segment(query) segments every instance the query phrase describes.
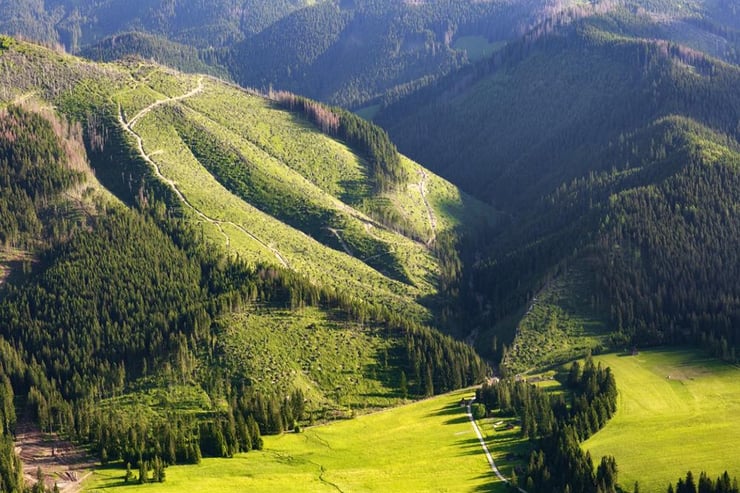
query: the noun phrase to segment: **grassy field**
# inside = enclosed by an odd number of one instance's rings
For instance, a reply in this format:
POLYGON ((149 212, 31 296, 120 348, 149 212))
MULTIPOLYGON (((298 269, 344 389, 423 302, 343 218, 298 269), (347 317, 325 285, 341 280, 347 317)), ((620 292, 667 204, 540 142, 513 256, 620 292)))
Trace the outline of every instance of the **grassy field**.
MULTIPOLYGON (((122 486, 123 471, 119 469, 99 469, 86 485, 86 491, 136 491, 178 492, 196 489, 201 492, 259 492, 292 491, 321 492, 325 491, 380 492, 426 491, 443 492, 507 491, 504 485, 496 482, 463 408, 458 405, 461 398, 472 396, 472 391, 462 391, 342 422, 310 428, 299 434, 265 437, 265 447, 263 451, 240 455, 231 459, 204 459, 199 466, 177 466, 168 468, 166 482, 158 485, 122 486)), ((503 450, 495 450, 494 454, 503 454, 503 450)))
POLYGON ((740 368, 704 356, 693 350, 657 350, 641 352, 638 356, 609 355, 597 357, 598 362, 611 367, 614 372, 619 390, 618 411, 608 425, 583 445, 595 457, 610 454, 616 457, 619 468, 619 482, 630 490, 637 479, 642 491, 664 491, 669 482, 674 482, 689 469, 697 476, 702 469, 715 478, 726 470, 733 476, 740 474, 740 456, 736 452, 740 437, 740 368))

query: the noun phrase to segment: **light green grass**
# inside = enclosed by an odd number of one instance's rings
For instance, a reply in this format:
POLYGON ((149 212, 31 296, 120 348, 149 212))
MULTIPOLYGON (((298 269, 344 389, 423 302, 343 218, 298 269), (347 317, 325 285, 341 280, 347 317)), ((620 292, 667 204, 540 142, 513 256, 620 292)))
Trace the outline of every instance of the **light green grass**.
MULTIPOLYGON (((137 122, 135 129, 144 139, 145 150, 159 166, 162 174, 176 181, 178 188, 193 206, 210 217, 239 225, 278 251, 287 259, 290 268, 307 275, 311 279, 333 285, 340 289, 350 288, 354 292, 380 303, 395 307, 415 317, 423 317, 424 310, 411 300, 430 292, 431 286, 425 285, 423 290, 387 278, 357 259, 325 246, 303 233, 266 214, 233 194, 221 184, 198 162, 162 113, 162 109, 156 109, 137 122), (327 271, 331 272, 332 276, 326 276, 327 271)), ((275 254, 258 244, 250 237, 227 223, 222 229, 230 238, 227 250, 244 258, 257 262, 278 263, 275 254), (249 257, 255 253, 260 253, 259 257, 249 257)), ((222 246, 226 247, 225 239, 213 225, 204 223, 203 227, 207 236, 222 246)), ((184 211, 195 220, 199 220, 196 214, 185 206, 184 211)))
POLYGON ((608 454, 616 456, 619 469, 619 483, 629 488, 638 480, 642 491, 664 491, 669 482, 674 482, 691 469, 697 477, 702 469, 715 478, 726 470, 733 476, 740 474, 740 457, 737 453, 737 445, 740 441, 740 371, 737 367, 709 358, 694 350, 656 350, 640 352, 637 356, 610 355, 600 356, 596 360, 610 367, 614 373, 619 390, 618 411, 606 426, 583 445, 595 458, 608 454))
POLYGON ((599 352, 608 345, 608 329, 598 309, 592 304, 591 295, 593 291, 592 274, 584 267, 573 268, 549 282, 534 298, 519 322, 516 331, 515 341, 504 363, 513 373, 524 373, 541 368, 564 363, 573 359, 583 357, 588 351, 599 352))
POLYGON ((253 452, 230 459, 205 459, 199 466, 179 466, 167 468, 167 482, 155 485, 116 487, 122 483, 123 470, 117 469, 100 469, 86 484, 86 491, 145 491, 166 493, 184 491, 217 492, 334 492, 338 490, 356 492, 469 492, 479 491, 505 492, 507 488, 495 480, 464 410, 458 403, 462 397, 471 397, 472 391, 461 391, 351 420, 310 428, 299 434, 265 437, 265 449, 260 452, 253 452))
MULTIPOLYGON (((390 369, 397 367, 392 360, 394 343, 378 329, 351 322, 332 320, 326 313, 312 307, 292 311, 261 307, 256 307, 244 312, 224 317, 220 322, 224 329, 221 340, 225 363, 233 373, 250 379, 255 389, 269 393, 288 394, 293 388, 300 388, 307 397, 307 410, 322 412, 339 404, 342 408, 341 414, 346 414, 353 409, 394 406, 401 401, 399 390, 388 386, 382 382, 395 381, 400 377, 390 369)), ((316 413, 315 418, 324 419, 323 415, 316 413)))

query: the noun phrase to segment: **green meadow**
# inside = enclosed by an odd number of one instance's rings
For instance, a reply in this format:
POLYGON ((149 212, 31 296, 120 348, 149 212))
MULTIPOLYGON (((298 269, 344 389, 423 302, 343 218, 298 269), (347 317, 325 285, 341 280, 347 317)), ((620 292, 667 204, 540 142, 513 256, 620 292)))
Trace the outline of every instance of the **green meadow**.
POLYGON ((715 478, 726 470, 733 476, 740 474, 740 456, 736 452, 740 437, 740 369, 690 349, 642 351, 636 357, 613 354, 596 358, 602 364, 611 367, 615 375, 619 391, 618 410, 608 425, 583 444, 594 458, 609 454, 616 457, 619 468, 619 483, 631 490, 634 481, 639 481, 641 491, 665 491, 669 482, 674 482, 690 470, 697 476, 702 469, 715 478))
MULTIPOLYGON (((166 482, 159 484, 123 485, 123 469, 100 469, 86 482, 86 491, 131 492, 147 491, 164 493, 197 490, 202 493, 212 492, 329 492, 334 491, 377 492, 442 492, 507 491, 505 486, 497 481, 490 469, 463 407, 459 405, 460 398, 473 396, 470 389, 351 419, 306 429, 302 432, 265 437, 264 449, 228 459, 204 459, 198 466, 171 466, 166 471, 166 482)), ((504 452, 493 450, 495 455, 504 452)))

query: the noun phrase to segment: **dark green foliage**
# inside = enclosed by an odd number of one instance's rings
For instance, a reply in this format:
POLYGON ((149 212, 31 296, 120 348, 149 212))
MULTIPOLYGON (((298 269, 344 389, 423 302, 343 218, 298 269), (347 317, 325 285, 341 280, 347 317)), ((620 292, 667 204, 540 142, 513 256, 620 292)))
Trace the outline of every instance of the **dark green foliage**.
POLYGON ((118 60, 128 56, 135 56, 156 61, 156 62, 185 72, 206 73, 228 79, 227 71, 218 65, 213 50, 199 50, 191 46, 173 42, 161 37, 140 33, 124 33, 105 39, 94 45, 86 47, 79 54, 94 61, 109 61, 118 60))
POLYGON ((612 247, 601 249, 602 280, 603 286, 611 301, 611 313, 616 326, 639 342, 699 342, 707 346, 719 357, 734 361, 734 349, 740 342, 740 335, 736 329, 740 320, 737 279, 740 260, 737 256, 740 238, 730 211, 739 203, 740 174, 737 167, 740 162, 736 154, 731 160, 711 164, 699 153, 688 156, 688 166, 676 175, 654 187, 638 189, 633 193, 619 195, 613 202, 604 225, 607 232, 601 241, 612 247))
POLYGON ((613 37, 584 21, 515 43, 487 61, 448 78, 389 109, 379 117, 402 147, 423 160, 511 214, 511 221, 490 242, 488 259, 465 273, 461 298, 466 313, 484 312, 482 326, 491 326, 526 306, 552 278, 566 272, 571 262, 587 264, 592 276, 591 308, 620 332, 613 340, 645 343, 700 342, 725 359, 734 360, 738 306, 735 280, 740 262, 736 257, 738 238, 729 218, 737 203, 738 128, 740 71, 678 45, 613 37), (535 84, 544 72, 548 74, 547 85, 535 84))
POLYGON ((476 403, 475 403, 471 405, 471 409, 473 418, 477 420, 482 419, 487 416, 486 415, 486 408, 484 404, 476 403))
POLYGON ((51 209, 55 198, 61 191, 73 184, 81 181, 81 174, 71 171, 66 165, 68 158, 59 141, 49 121, 36 114, 12 106, 0 113, 0 188, 3 192, 0 196, 0 243, 7 246, 26 247, 45 236, 51 239, 51 231, 45 231, 40 217, 51 209))
POLYGON ((604 426, 616 409, 617 395, 616 383, 610 369, 595 365, 590 357, 586 360, 582 374, 576 362, 572 368, 568 380, 571 404, 567 406, 562 396, 554 397, 535 386, 520 380, 504 379, 493 385, 484 384, 476 393, 476 398, 490 410, 498 409, 503 413, 516 414, 521 421, 521 434, 537 443, 538 450, 532 452, 526 472, 519 480, 522 487, 528 487, 530 491, 562 491, 598 493, 614 492, 617 482, 617 466, 613 457, 604 457, 595 472, 591 457, 581 449, 579 442, 584 440, 604 426))
POLYGON ((533 22, 541 13, 545 3, 537 1, 526 5, 499 1, 486 2, 441 0, 414 4, 384 0, 355 0, 350 2, 325 2, 299 10, 233 47, 228 64, 236 80, 243 85, 267 89, 272 86, 301 93, 313 98, 346 107, 357 107, 380 98, 388 91, 404 93, 467 63, 466 53, 453 49, 455 38, 475 34, 492 41, 505 40, 518 35, 517 25, 533 22))
POLYGON ((22 465, 20 459, 15 453, 15 447, 13 436, 15 425, 14 394, 8 377, 3 370, 0 370, 2 381, 0 385, 0 415, 2 418, 2 423, 0 423, 0 491, 11 493, 19 493, 23 491, 24 483, 22 465))
POLYGON ((420 396, 429 396, 450 391, 454 389, 471 385, 478 382, 484 378, 486 371, 486 366, 471 349, 467 344, 453 339, 434 330, 424 327, 417 327, 407 324, 402 324, 405 343, 402 359, 406 366, 408 375, 414 375, 409 378, 409 389, 416 389, 416 394, 420 396))
POLYGON ((598 159, 622 136, 650 124, 660 117, 678 113, 692 118, 724 133, 735 135, 737 127, 736 117, 740 101, 734 88, 739 77, 737 69, 710 61, 702 55, 669 43, 616 39, 585 24, 564 28, 548 36, 530 38, 511 45, 491 59, 451 75, 427 90, 415 94, 384 110, 375 120, 386 129, 402 151, 501 209, 517 212, 527 209, 562 184, 595 172, 611 170, 611 159, 598 159))
POLYGON ((736 478, 731 479, 727 471, 726 471, 714 481, 704 472, 701 473, 697 483, 691 471, 688 471, 685 478, 678 478, 675 489, 669 484, 667 491, 678 493, 736 493, 740 490, 738 487, 738 482, 736 478))
POLYGON ((48 367, 48 376, 65 382, 64 391, 68 396, 84 396, 121 390, 125 375, 141 376, 143 365, 155 366, 159 357, 182 344, 191 336, 198 338, 209 326, 199 327, 196 322, 204 300, 200 287, 200 268, 162 234, 152 223, 127 212, 108 210, 91 233, 79 233, 69 242, 47 253, 48 268, 30 283, 11 290, 2 302, 2 325, 13 329, 3 334, 29 350, 47 347, 44 359, 48 367))

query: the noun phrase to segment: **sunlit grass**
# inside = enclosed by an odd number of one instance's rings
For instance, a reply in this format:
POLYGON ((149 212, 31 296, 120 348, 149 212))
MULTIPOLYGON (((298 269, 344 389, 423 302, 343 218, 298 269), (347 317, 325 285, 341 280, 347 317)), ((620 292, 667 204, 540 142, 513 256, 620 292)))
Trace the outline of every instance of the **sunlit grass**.
MULTIPOLYGON (((241 455, 231 459, 204 459, 200 465, 168 467, 166 483, 120 487, 123 475, 122 469, 99 469, 86 485, 86 491, 106 490, 174 492, 193 490, 205 492, 273 492, 277 491, 316 492, 346 491, 359 492, 505 492, 508 488, 496 480, 490 469, 463 407, 458 404, 462 397, 470 397, 473 392, 469 389, 346 421, 306 429, 303 433, 265 437, 265 450, 241 455)), ((502 433, 502 443, 510 444, 508 435, 502 433)))
POLYGON ((740 368, 709 358, 695 350, 683 349, 642 351, 636 356, 611 354, 597 357, 598 361, 611 368, 615 375, 619 392, 618 411, 605 427, 583 445, 595 458, 607 454, 615 456, 619 467, 619 482, 629 489, 638 480, 642 491, 664 491, 669 482, 674 482, 691 469, 697 477, 701 470, 715 478, 726 470, 733 476, 740 474, 740 456, 736 453, 740 432, 740 368))

